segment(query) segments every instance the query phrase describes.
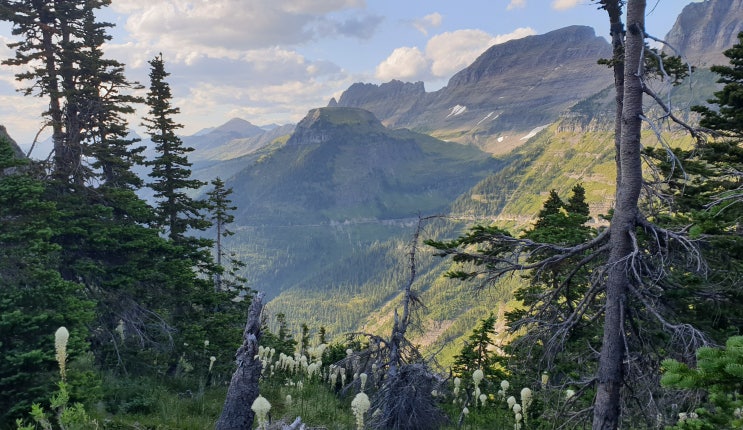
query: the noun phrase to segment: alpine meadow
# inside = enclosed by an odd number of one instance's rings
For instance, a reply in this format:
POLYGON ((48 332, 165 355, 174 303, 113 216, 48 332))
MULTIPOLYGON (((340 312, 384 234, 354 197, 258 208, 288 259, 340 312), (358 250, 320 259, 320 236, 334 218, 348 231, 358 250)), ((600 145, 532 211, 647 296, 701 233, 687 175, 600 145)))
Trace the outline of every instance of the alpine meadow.
MULTIPOLYGON (((190 135, 192 111, 219 110, 209 91, 233 101, 248 92, 256 117, 269 106, 259 97, 291 87, 298 106, 329 80, 319 73, 346 74, 329 61, 298 60, 280 44, 240 56, 228 50, 197 51, 222 38, 250 47, 273 37, 268 21, 282 15, 298 26, 283 29, 279 38, 311 49, 323 37, 367 37, 381 21, 372 15, 312 15, 335 4, 231 2, 237 20, 246 10, 262 21, 252 41, 230 33, 230 22, 199 35, 186 34, 207 6, 204 24, 224 12, 222 3, 158 1, 146 6, 130 0, 0 0, 0 19, 11 31, 2 38, 0 85, 16 89, 2 103, 42 107, 26 117, 0 117, 0 430, 147 429, 289 430, 616 429, 715 430, 743 427, 743 0, 688 1, 664 38, 650 26, 665 0, 550 1, 553 12, 582 6, 600 12, 602 23, 567 26, 539 34, 529 28, 489 43, 436 90, 427 92, 423 82, 349 83, 294 124, 258 126, 238 117, 190 135), (258 80, 267 56, 276 54, 285 60, 264 89, 222 90, 201 61, 225 56, 224 68, 249 59, 258 80), (289 86, 277 83, 294 60, 312 79, 312 85, 289 86), (131 61, 148 71, 146 82, 130 79, 131 69, 117 57, 123 47, 139 49, 131 61), (150 29, 152 40, 168 41, 156 55, 131 35, 138 24, 150 29), (11 137, 26 120, 41 124, 32 142, 11 137), (119 27, 105 19, 132 13, 125 26, 131 37, 121 46, 119 27), (173 54, 173 47, 190 43, 202 36, 204 45, 189 55, 173 54), (196 71, 202 78, 183 96, 181 86, 196 71), (173 27, 175 16, 187 27, 173 27)), ((432 80, 444 73, 435 51, 445 37, 482 35, 464 30, 431 36, 427 49, 400 48, 375 70, 377 79, 395 71, 406 77, 403 60, 419 59, 432 80)), ((406 24, 427 38, 444 16, 434 13, 406 24)), ((460 61, 467 46, 447 46, 449 59, 460 61)), ((514 0, 502 7, 516 15, 528 2, 514 0)))

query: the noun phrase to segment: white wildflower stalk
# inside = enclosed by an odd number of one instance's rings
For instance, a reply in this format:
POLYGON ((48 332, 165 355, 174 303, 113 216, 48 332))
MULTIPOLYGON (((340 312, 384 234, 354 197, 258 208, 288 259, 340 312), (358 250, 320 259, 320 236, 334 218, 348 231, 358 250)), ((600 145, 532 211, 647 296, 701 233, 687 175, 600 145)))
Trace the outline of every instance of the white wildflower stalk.
POLYGON ((356 395, 351 404, 351 406, 353 413, 356 418, 357 430, 363 430, 364 426, 364 414, 369 410, 370 406, 370 402, 368 397, 365 393, 361 392, 356 395))
POLYGON ((509 381, 505 380, 503 380, 500 385, 502 390, 503 390, 504 394, 507 392, 510 386, 510 385, 509 381))
POLYGON ((506 401, 508 405, 509 409, 512 409, 515 404, 516 404, 516 400, 514 396, 510 396, 506 401))
POLYGON ((271 409, 271 405, 268 400, 260 395, 252 402, 251 410, 255 411, 258 427, 260 429, 265 429, 268 423, 268 413, 271 409))
POLYGON ((208 370, 208 372, 211 372, 214 364, 216 360, 216 358, 215 356, 211 356, 210 358, 210 362, 208 370))
POLYGON ((484 373, 482 369, 478 369, 473 372, 472 378, 473 376, 473 381, 475 386, 478 387, 480 383, 484 378, 484 373))
POLYGON ((479 397, 480 402, 481 406, 485 407, 486 405, 487 395, 485 394, 480 394, 479 397))
POLYGON ((524 423, 527 424, 527 412, 533 400, 533 395, 532 391, 528 387, 524 387, 521 391, 521 399, 523 407, 523 413, 524 423))
POLYGON ((364 391, 368 376, 366 373, 362 373, 359 375, 360 381, 360 389, 362 392, 364 391))
POLYGON ((67 345, 69 337, 69 332, 64 326, 60 326, 55 333, 55 343, 56 359, 58 363, 60 371, 60 375, 63 382, 66 380, 66 369, 67 349, 67 345))

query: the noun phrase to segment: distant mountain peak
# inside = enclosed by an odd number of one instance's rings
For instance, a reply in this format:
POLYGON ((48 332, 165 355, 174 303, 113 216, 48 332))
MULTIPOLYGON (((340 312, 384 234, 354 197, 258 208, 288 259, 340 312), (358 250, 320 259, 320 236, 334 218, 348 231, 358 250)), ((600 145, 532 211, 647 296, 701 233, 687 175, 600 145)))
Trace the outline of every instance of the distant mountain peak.
MULTIPOLYGON (((737 43, 737 34, 743 30, 743 0, 708 0, 701 2, 694 2, 685 6, 672 28, 666 36, 666 42, 677 51, 681 53, 692 65, 706 67, 716 64, 728 64, 728 59, 721 53, 737 43)), ((670 55, 678 55, 669 49, 665 49, 670 55)))
POLYGON ((381 122, 370 112, 361 108, 345 107, 324 107, 310 110, 306 116, 297 125, 294 132, 288 141, 286 145, 300 145, 326 142, 336 137, 346 129, 364 130, 368 131, 385 129, 381 122))
POLYGON ((232 118, 225 123, 215 128, 213 131, 216 131, 228 133, 232 132, 241 134, 247 132, 254 134, 256 130, 261 128, 254 125, 248 121, 240 118, 232 118))

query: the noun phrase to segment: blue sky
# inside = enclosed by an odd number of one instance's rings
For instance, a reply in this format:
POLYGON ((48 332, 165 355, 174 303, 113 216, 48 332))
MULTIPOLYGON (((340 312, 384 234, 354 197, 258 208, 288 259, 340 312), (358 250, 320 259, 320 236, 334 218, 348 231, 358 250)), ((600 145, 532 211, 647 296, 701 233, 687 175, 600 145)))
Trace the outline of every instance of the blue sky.
MULTIPOLYGON (((427 91, 439 89, 457 71, 467 66, 483 51, 494 44, 575 24, 593 26, 598 35, 608 36, 606 14, 588 0, 195 0, 113 0, 112 6, 101 13, 102 19, 117 24, 112 31, 114 39, 105 47, 107 55, 126 64, 128 77, 147 85, 148 61, 162 51, 169 72, 175 103, 182 111, 176 120, 184 125, 183 134, 192 134, 203 128, 218 125, 233 117, 244 118, 257 125, 296 122, 311 108, 325 105, 354 82, 382 83, 394 79, 425 82, 427 91)), ((43 100, 25 97, 13 91, 19 86, 13 79, 13 71, 4 66, 0 71, 0 121, 23 146, 29 144, 41 123, 39 113, 45 108, 43 100)), ((648 0, 647 30, 656 37, 664 37, 683 7, 695 0, 648 0)), ((0 22, 0 59, 13 55, 4 45, 12 39, 9 24, 0 22)), ((133 117, 132 125, 136 130, 140 120, 133 117)))

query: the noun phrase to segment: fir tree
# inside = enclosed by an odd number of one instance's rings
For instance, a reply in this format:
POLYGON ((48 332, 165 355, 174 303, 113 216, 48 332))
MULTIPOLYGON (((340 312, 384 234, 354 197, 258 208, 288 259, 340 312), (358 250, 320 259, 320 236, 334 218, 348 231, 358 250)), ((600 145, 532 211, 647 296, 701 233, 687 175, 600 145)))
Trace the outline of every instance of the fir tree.
POLYGON ((150 85, 146 100, 150 112, 143 122, 151 139, 156 145, 157 157, 145 164, 153 167, 150 176, 154 181, 149 185, 155 192, 157 203, 157 212, 160 225, 164 227, 169 238, 176 243, 186 243, 186 234, 190 229, 201 230, 208 228, 209 222, 205 220, 201 212, 206 206, 205 202, 195 200, 187 194, 202 187, 206 183, 191 178, 190 164, 186 155, 194 149, 185 147, 175 131, 183 127, 172 118, 181 111, 171 104, 172 95, 170 87, 166 79, 170 74, 166 72, 162 54, 149 61, 151 67, 150 76, 150 85))
POLYGON ((227 227, 235 220, 232 212, 238 208, 234 206, 229 198, 233 191, 231 188, 225 188, 225 183, 218 177, 211 182, 213 189, 207 193, 208 198, 207 203, 209 214, 209 218, 216 230, 215 249, 217 270, 214 276, 215 287, 218 291, 225 289, 239 289, 247 281, 236 272, 244 266, 244 263, 235 257, 234 253, 227 253, 224 248, 224 244, 223 240, 235 234, 227 227), (225 267, 225 259, 229 261, 229 265, 225 267), (228 275, 227 280, 223 275, 228 275))

